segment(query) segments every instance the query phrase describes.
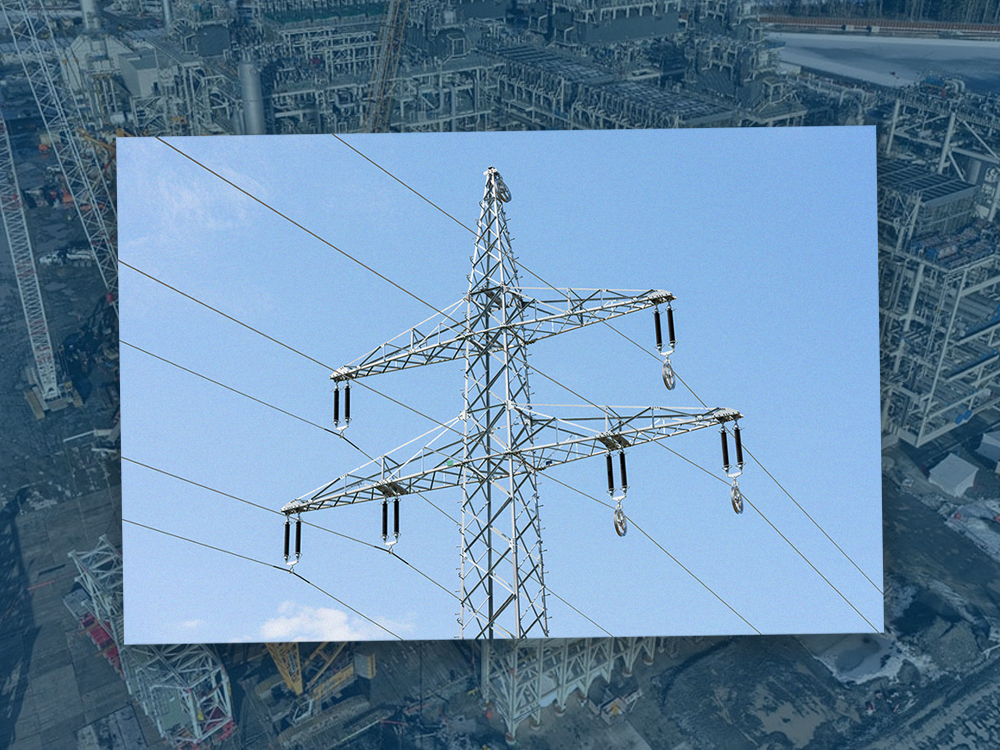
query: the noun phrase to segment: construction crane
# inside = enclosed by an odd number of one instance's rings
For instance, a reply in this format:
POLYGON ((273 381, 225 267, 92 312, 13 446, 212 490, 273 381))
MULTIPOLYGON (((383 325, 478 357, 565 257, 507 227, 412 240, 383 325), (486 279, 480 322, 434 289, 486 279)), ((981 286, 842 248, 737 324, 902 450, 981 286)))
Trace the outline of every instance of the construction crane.
POLYGON ((40 18, 32 15, 25 0, 0 3, 0 7, 7 24, 47 132, 52 151, 56 157, 99 269, 111 303, 117 315, 117 273, 116 208, 103 173, 102 165, 91 150, 78 135, 82 120, 71 93, 67 91, 46 60, 51 53, 42 46, 42 40, 47 38, 54 46, 55 32, 42 9, 40 18), (67 113, 67 108, 72 108, 72 119, 67 113), (15 8, 19 13, 19 18, 11 11, 15 8))
POLYGON ((385 132, 388 128, 391 117, 393 83, 397 73, 409 6, 409 0, 389 0, 386 6, 383 20, 380 30, 377 53, 374 63, 365 111, 364 132, 372 133, 385 132))
MULTIPOLYGON (((458 359, 465 361, 465 403, 461 415, 427 434, 428 444, 411 457, 399 461, 389 453, 285 505, 285 562, 294 566, 301 556, 301 513, 363 502, 382 502, 382 539, 391 546, 399 534, 400 497, 451 487, 462 488, 460 636, 478 638, 548 636, 537 478, 551 467, 602 454, 606 457, 609 493, 616 504, 613 524, 619 536, 627 533, 626 517, 622 507, 628 489, 625 449, 713 426, 723 430, 723 466, 733 481, 733 508, 740 513, 737 479, 744 465, 738 425, 736 429, 737 463, 730 465, 725 427, 743 416, 732 408, 713 408, 699 411, 652 407, 630 409, 593 406, 591 413, 558 415, 544 413, 532 407, 528 382, 528 349, 531 344, 566 332, 661 305, 669 306, 676 296, 664 290, 629 291, 557 289, 549 299, 532 299, 521 288, 502 206, 512 198, 497 169, 489 167, 466 298, 361 358, 360 363, 334 371, 334 423, 340 428, 340 384, 344 384, 344 428, 350 421, 350 382, 363 377, 458 359), (294 560, 290 548, 292 515, 296 516, 294 560), (621 482, 615 482, 613 454, 618 453, 621 482), (393 503, 393 541, 388 528, 389 502, 393 503), (446 442, 449 431, 460 436, 446 442)), ((672 310, 669 314, 670 355, 675 345, 672 310)), ((657 347, 662 351, 662 335, 657 324, 657 347)))
POLYGON ((59 400, 61 395, 53 350, 36 271, 35 261, 18 183, 11 145, 5 119, 0 111, 0 212, 14 265, 15 275, 22 302, 37 373, 37 393, 30 391, 29 400, 37 417, 43 416, 47 404, 59 400))

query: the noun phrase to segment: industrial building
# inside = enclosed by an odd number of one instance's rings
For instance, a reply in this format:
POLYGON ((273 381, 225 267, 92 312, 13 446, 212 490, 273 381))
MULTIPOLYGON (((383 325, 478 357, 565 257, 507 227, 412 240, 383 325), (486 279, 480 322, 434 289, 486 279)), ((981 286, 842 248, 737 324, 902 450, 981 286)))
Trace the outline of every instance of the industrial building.
POLYGON ((995 152, 1000 116, 996 103, 960 92, 958 83, 933 82, 894 99, 883 137, 878 179, 880 303, 880 348, 882 360, 882 430, 885 444, 901 440, 918 448, 1000 404, 1000 355, 1000 266, 996 220, 1000 191, 1000 162, 995 152))
MULTIPOLYGON (((761 23, 744 3, 721 0, 566 0, 520 3, 497 0, 395 0, 407 10, 388 25, 380 4, 354 0, 121 0, 54 6, 20 1, 4 4, 8 26, 0 34, 5 149, 0 154, 0 191, 20 290, 2 332, 15 363, 3 361, 5 417, 31 405, 31 424, 8 428, 0 543, 4 566, 0 643, 6 683, 0 687, 0 706, 11 719, 0 737, 17 747, 97 746, 99 737, 117 737, 117 747, 327 747, 331 736, 344 745, 392 726, 402 735, 456 704, 494 713, 508 741, 521 736, 551 706, 557 715, 600 683, 664 656, 675 666, 680 639, 488 642, 474 652, 452 644, 283 644, 271 648, 122 646, 120 535, 120 498, 114 498, 117 406, 112 397, 101 408, 77 389, 83 360, 112 379, 117 341, 113 144, 114 136, 354 132, 373 129, 371 91, 381 76, 391 92, 381 129, 395 132, 879 123, 879 255, 883 441, 920 447, 977 418, 993 420, 1000 401, 1000 238, 996 224, 1000 194, 1000 103, 966 91, 959 80, 941 78, 902 91, 782 73, 761 23), (61 212, 43 240, 30 219, 50 202, 76 216, 77 235, 94 257, 81 271, 80 298, 64 301, 46 286, 70 277, 61 212), (17 182, 28 170, 22 154, 42 147, 59 157, 55 173, 17 182), (398 40, 399 55, 390 71, 377 66, 385 37, 398 40), (87 323, 75 349, 64 344, 81 322, 87 323), (27 148, 24 121, 42 125, 27 148)), ((966 682, 974 715, 995 717, 987 661, 966 682)), ((633 691, 598 703, 603 717, 632 706, 633 691)))

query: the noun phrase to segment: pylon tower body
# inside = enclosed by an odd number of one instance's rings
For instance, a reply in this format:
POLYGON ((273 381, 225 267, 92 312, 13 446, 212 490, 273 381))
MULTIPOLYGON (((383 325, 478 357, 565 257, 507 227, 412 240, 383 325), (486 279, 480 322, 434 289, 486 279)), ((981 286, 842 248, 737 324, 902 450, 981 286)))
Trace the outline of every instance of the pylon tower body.
POLYGON ((408 443, 285 504, 285 561, 290 566, 298 563, 301 519, 297 519, 295 561, 289 559, 290 515, 365 502, 382 503, 382 539, 391 548, 399 534, 399 504, 408 496, 449 488, 462 488, 459 636, 474 639, 549 637, 537 479, 547 468, 602 455, 609 465, 609 491, 618 503, 613 524, 619 536, 625 535, 625 450, 742 418, 737 410, 719 407, 700 410, 647 407, 570 406, 582 411, 562 417, 537 411, 531 404, 527 357, 529 344, 676 300, 669 291, 550 288, 543 299, 526 296, 520 285, 503 206, 512 197, 496 168, 488 168, 467 296, 334 373, 334 423, 338 420, 339 384, 345 384, 345 423, 350 420, 349 382, 366 377, 448 361, 465 360, 464 409, 459 416, 425 434, 426 444, 413 455, 408 443), (622 485, 614 485, 612 453, 619 453, 622 485), (388 542, 388 502, 393 504, 395 540, 388 542))
POLYGON ((461 636, 474 638, 515 637, 548 634, 537 485, 534 472, 524 472, 518 450, 531 445, 531 429, 523 410, 512 406, 531 407, 527 363, 527 345, 517 325, 522 321, 525 302, 521 294, 503 207, 511 196, 495 168, 486 171, 487 181, 482 202, 466 308, 465 385, 463 457, 466 463, 462 479, 461 636))

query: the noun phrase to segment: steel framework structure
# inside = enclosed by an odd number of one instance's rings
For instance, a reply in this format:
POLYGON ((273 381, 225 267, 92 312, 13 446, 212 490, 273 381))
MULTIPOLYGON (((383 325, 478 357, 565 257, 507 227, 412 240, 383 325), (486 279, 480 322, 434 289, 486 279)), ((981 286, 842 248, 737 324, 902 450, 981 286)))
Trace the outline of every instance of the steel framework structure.
MULTIPOLYGON (((48 55, 40 40, 47 38, 54 44, 56 36, 43 10, 40 20, 29 12, 26 0, 13 3, 0 5, 48 134, 51 145, 74 201, 74 206, 83 226, 98 267, 117 314, 117 271, 116 210, 100 164, 91 150, 82 143, 78 135, 78 127, 67 114, 67 108, 76 104, 47 62, 48 55), (7 5, 16 5, 21 17, 16 20, 7 5)), ((78 112, 74 112, 77 122, 81 121, 78 112)))
POLYGON ((14 265, 15 275, 28 328, 29 338, 34 356, 42 399, 48 401, 58 399, 60 391, 51 340, 37 276, 35 262, 20 192, 9 136, 4 118, 0 112, 0 209, 7 239, 14 265))
POLYGON ((514 741, 518 724, 529 718, 536 727, 539 723, 542 708, 554 703, 557 713, 562 713, 571 695, 575 692, 584 697, 595 680, 600 677, 610 682, 616 663, 620 662, 624 674, 630 674, 637 658, 642 655, 646 663, 652 663, 661 638, 629 638, 572 639, 528 639, 517 641, 483 641, 481 648, 481 692, 484 700, 493 706, 504 722, 508 741, 514 741))
MULTIPOLYGON (((339 385, 361 377, 459 359, 465 362, 464 408, 460 416, 430 432, 427 444, 410 457, 395 457, 405 445, 283 506, 286 516, 331 507, 379 500, 383 502, 383 536, 387 535, 386 504, 406 495, 449 487, 462 487, 460 635, 477 638, 524 638, 535 632, 548 635, 537 477, 549 467, 597 455, 622 452, 629 447, 736 420, 743 416, 734 409, 713 408, 698 412, 653 407, 634 409, 597 407, 589 414, 561 417, 543 413, 532 407, 528 382, 528 346, 536 341, 672 301, 675 296, 664 290, 626 291, 550 289, 554 296, 535 300, 524 293, 511 247, 503 205, 511 196, 497 169, 489 167, 466 298, 332 374, 339 404, 339 385), (460 436, 445 443, 449 431, 460 436)), ((623 535, 624 518, 620 506, 626 484, 624 478, 615 525, 623 535)), ((349 394, 344 403, 349 421, 349 394)), ((289 539, 286 523, 286 561, 289 539)))
POLYGON ((69 555, 78 570, 77 580, 88 593, 92 613, 112 637, 119 654, 122 673, 129 693, 137 699, 160 733, 172 747, 188 750, 229 736, 235 728, 232 711, 230 684, 221 662, 205 645, 154 646, 150 645, 124 646, 123 570, 121 553, 102 535, 96 548, 85 552, 70 551, 69 555))
POLYGON ((1000 132, 1000 109, 995 101, 972 94, 964 94, 961 100, 945 98, 931 93, 910 89, 895 97, 884 149, 888 157, 898 150, 898 141, 905 141, 911 149, 923 150, 930 159, 937 160, 933 170, 939 174, 954 175, 967 183, 981 186, 977 200, 983 217, 993 222, 1000 207, 1000 144, 996 135, 1000 132))

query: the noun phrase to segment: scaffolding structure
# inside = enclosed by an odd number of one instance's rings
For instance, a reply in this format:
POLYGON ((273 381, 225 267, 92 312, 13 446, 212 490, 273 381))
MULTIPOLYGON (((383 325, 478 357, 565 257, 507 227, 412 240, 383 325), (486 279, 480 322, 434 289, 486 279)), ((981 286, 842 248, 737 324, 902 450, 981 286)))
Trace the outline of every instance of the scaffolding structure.
POLYGON ((124 646, 123 570, 121 552, 102 535, 95 549, 83 552, 71 551, 69 555, 78 571, 77 581, 88 594, 84 605, 88 611, 80 623, 123 677, 129 692, 141 705, 169 745, 180 750, 189 750, 226 739, 235 730, 229 681, 223 665, 216 655, 205 645, 156 646, 152 645, 124 646))
POLYGON ((513 743, 519 725, 527 718, 534 727, 540 724, 542 708, 554 704, 557 714, 561 714, 574 693, 584 700, 592 684, 600 677, 609 682, 616 665, 620 663, 623 674, 630 675, 637 659, 641 656, 646 664, 651 664, 662 639, 651 637, 576 639, 528 639, 508 641, 483 641, 481 645, 481 692, 485 701, 494 708, 503 720, 508 741, 513 743))

